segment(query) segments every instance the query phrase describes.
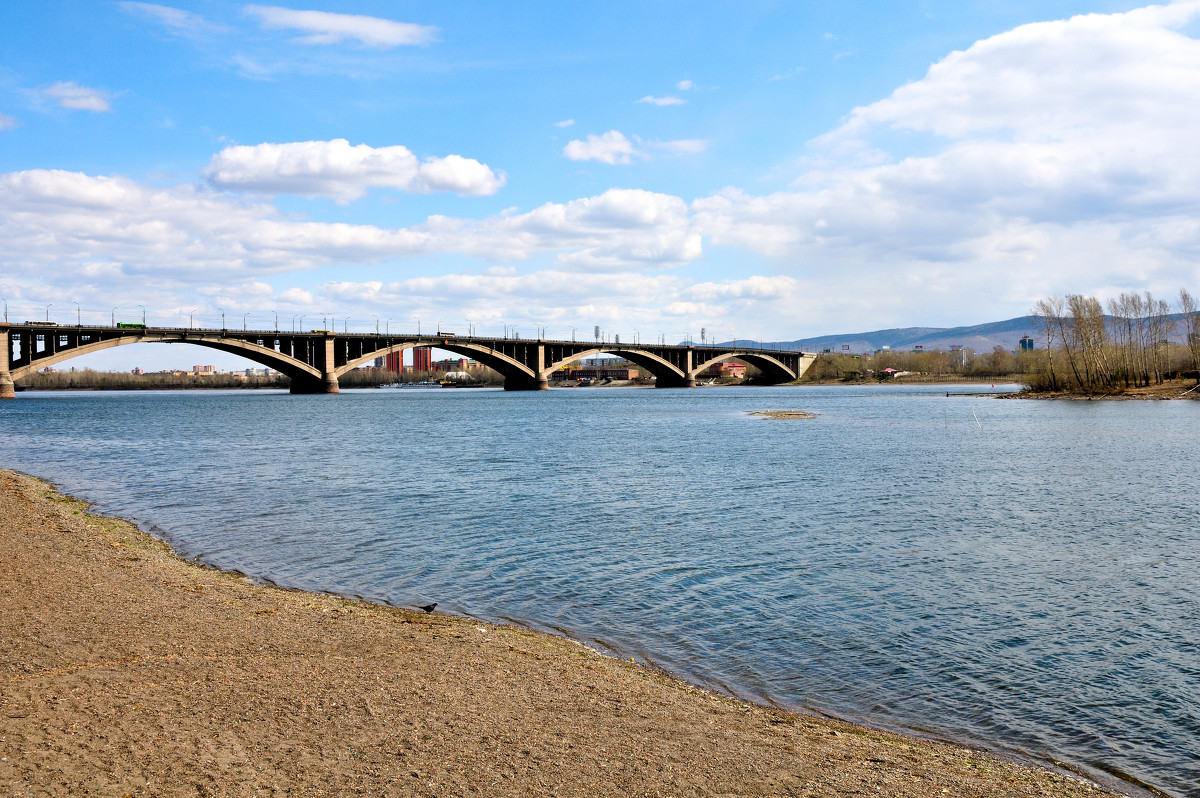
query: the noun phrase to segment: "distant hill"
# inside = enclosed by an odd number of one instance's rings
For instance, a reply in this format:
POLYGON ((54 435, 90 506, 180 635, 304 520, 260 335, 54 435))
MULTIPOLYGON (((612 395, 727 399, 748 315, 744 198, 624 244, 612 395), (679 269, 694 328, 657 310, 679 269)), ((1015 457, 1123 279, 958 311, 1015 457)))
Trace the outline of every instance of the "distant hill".
MULTIPOLYGON (((1025 316, 978 325, 949 328, 915 327, 889 329, 776 342, 761 342, 762 346, 821 353, 827 349, 834 353, 867 354, 886 347, 893 350, 911 351, 918 345, 928 352, 939 349, 949 350, 951 346, 960 346, 982 353, 990 352, 998 345, 1009 351, 1017 351, 1019 339, 1026 335, 1033 337, 1039 349, 1044 347, 1044 332, 1040 322, 1035 316, 1025 316)), ((1167 316, 1173 326, 1169 339, 1179 344, 1184 342, 1182 314, 1176 313, 1167 316)), ((1109 336, 1115 336, 1119 318, 1105 315, 1109 336)), ((760 347, 759 340, 739 339, 731 345, 751 347, 760 347)))
MULTIPOLYGON (((958 345, 983 353, 1000 346, 1009 351, 1017 351, 1019 340, 1026 334, 1037 338, 1040 328, 1036 317, 1025 316, 1007 320, 977 325, 949 328, 918 327, 885 329, 877 331, 824 336, 768 344, 788 349, 799 349, 809 352, 821 352, 828 349, 832 352, 868 353, 887 347, 894 350, 909 351, 918 346, 931 351, 937 349, 949 350, 951 346, 958 345)), ((737 345, 758 346, 758 341, 738 340, 737 345)))

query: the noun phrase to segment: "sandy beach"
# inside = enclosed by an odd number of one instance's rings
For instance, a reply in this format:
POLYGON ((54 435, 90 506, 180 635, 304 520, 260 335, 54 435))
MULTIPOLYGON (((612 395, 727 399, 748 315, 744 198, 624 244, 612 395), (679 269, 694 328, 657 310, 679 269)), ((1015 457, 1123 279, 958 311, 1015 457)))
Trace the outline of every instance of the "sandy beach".
POLYGON ((165 546, 124 521, 88 514, 86 505, 26 476, 0 470, 0 789, 13 796, 496 795, 1096 796, 1109 793, 1073 777, 1007 762, 987 754, 749 704, 711 693, 632 663, 606 658, 574 642, 522 629, 275 588, 179 560, 165 546))

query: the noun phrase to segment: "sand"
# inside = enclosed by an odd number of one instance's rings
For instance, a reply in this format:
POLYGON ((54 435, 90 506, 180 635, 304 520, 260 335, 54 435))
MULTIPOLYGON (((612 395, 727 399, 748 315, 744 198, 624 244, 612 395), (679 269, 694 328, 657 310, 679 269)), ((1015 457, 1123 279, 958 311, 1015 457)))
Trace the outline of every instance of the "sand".
POLYGON ((0 791, 15 796, 274 796, 779 795, 816 796, 1098 796, 1104 791, 1079 779, 999 760, 987 754, 744 703, 705 691, 640 666, 600 655, 571 641, 522 629, 275 588, 179 560, 162 544, 121 520, 89 515, 86 506, 29 477, 0 470, 0 791))

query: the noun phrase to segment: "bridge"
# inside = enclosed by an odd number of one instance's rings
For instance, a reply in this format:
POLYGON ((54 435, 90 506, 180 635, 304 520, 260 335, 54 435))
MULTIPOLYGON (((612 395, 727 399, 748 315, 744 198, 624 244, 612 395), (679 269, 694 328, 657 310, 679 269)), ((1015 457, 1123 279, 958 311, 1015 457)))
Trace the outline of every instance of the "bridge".
POLYGON ((695 387, 697 376, 713 365, 733 358, 754 366, 762 373, 756 383, 777 384, 799 379, 815 359, 816 354, 760 348, 713 345, 647 345, 639 343, 602 343, 465 336, 440 333, 433 335, 342 333, 326 330, 305 332, 158 327, 139 325, 97 326, 28 322, 24 324, 0 324, 0 398, 15 398, 14 382, 44 368, 78 356, 123 345, 145 342, 190 344, 235 354, 287 375, 294 394, 339 392, 339 377, 382 356, 416 347, 431 347, 472 358, 503 375, 505 390, 545 390, 553 372, 583 358, 604 354, 622 357, 651 373, 658 388, 695 387))

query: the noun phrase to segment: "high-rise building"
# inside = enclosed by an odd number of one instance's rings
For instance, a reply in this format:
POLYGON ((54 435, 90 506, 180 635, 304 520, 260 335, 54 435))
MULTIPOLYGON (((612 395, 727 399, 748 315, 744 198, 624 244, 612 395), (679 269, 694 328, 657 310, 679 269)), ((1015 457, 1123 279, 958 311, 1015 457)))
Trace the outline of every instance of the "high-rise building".
POLYGON ((432 347, 417 347, 412 350, 413 354, 413 371, 432 371, 432 347))
POLYGON ((403 351, 389 353, 383 358, 384 362, 384 367, 388 372, 395 373, 403 373, 403 351))

